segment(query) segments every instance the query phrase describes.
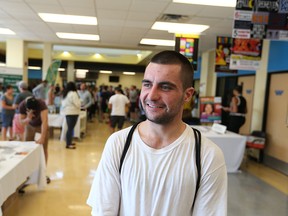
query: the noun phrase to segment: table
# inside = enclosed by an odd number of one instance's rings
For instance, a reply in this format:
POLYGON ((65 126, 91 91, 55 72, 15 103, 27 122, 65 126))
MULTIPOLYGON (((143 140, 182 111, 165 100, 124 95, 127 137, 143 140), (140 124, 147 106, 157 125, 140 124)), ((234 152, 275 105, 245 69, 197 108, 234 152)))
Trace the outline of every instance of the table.
POLYGON ((222 151, 224 155, 225 160, 228 174, 229 173, 233 173, 238 172, 240 166, 245 152, 246 142, 246 137, 232 132, 228 131, 227 130, 225 134, 222 134, 212 131, 210 126, 191 126, 201 131, 202 135, 208 138, 214 142, 217 146, 219 146, 222 151))
MULTIPOLYGON (((60 138, 61 141, 65 140, 65 138, 67 130, 67 125, 65 117, 65 115, 57 114, 48 114, 48 126, 50 127, 54 127, 61 128, 62 126, 62 130, 60 138)), ((74 137, 80 139, 81 137, 81 133, 86 133, 87 114, 87 111, 81 111, 76 124, 74 128, 74 137)))
MULTIPOLYGON (((37 184, 39 190, 45 189, 46 183, 46 174, 45 176, 46 169, 45 158, 43 148, 43 146, 35 143, 36 142, 20 142, 16 141, 10 142, 1 141, 0 144, 0 206, 2 206, 5 201, 9 196, 15 192, 17 188, 27 180, 27 177, 29 177, 27 184, 37 184)), ((2 212, 0 208, 0 215, 2 215, 2 212)))

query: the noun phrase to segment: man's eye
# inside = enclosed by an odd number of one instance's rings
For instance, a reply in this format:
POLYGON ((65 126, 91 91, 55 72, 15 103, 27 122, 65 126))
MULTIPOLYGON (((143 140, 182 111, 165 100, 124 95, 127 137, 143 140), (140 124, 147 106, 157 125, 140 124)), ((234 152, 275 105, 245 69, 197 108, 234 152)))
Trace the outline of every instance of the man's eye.
POLYGON ((163 85, 160 87, 164 90, 171 90, 172 88, 168 85, 163 85))
POLYGON ((143 83, 143 87, 147 87, 146 88, 151 86, 151 84, 149 83, 143 83))

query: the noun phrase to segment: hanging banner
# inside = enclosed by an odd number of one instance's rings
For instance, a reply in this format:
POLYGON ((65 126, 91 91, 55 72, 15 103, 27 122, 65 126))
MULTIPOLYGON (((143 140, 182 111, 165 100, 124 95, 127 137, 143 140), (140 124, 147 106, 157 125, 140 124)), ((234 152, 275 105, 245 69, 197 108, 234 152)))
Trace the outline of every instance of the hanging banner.
POLYGON ((46 79, 49 84, 53 84, 54 86, 57 77, 58 71, 59 68, 61 64, 61 60, 54 60, 49 67, 47 71, 46 79))
POLYGON ((231 52, 232 40, 232 38, 230 37, 225 37, 217 36, 216 47, 215 67, 215 72, 238 73, 237 72, 237 70, 229 70, 231 52))
POLYGON ((231 47, 232 53, 230 59, 230 69, 252 70, 256 70, 259 68, 260 64, 262 49, 262 40, 258 39, 244 39, 234 38, 232 48, 231 47))

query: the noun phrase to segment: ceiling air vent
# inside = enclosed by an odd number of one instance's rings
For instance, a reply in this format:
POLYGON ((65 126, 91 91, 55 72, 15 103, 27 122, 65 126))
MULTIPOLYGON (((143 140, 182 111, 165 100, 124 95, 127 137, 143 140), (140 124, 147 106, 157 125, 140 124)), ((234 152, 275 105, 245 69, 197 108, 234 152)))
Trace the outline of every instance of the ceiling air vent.
POLYGON ((182 23, 188 20, 189 18, 190 17, 185 15, 169 14, 162 14, 157 20, 157 21, 168 22, 182 22, 182 23))

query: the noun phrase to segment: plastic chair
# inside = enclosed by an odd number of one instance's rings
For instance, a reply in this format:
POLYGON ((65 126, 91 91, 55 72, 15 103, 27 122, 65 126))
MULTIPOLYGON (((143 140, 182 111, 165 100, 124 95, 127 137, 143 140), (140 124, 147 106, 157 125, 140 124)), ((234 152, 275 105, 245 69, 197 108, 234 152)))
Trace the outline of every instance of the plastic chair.
POLYGON ((246 146, 246 151, 247 155, 251 157, 256 158, 258 162, 262 162, 263 158, 263 151, 265 147, 266 137, 266 133, 262 131, 252 131, 252 133, 247 137, 246 146))

